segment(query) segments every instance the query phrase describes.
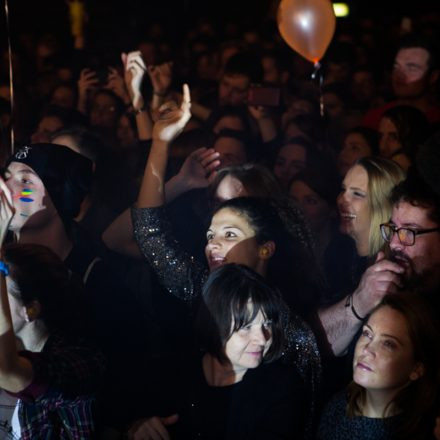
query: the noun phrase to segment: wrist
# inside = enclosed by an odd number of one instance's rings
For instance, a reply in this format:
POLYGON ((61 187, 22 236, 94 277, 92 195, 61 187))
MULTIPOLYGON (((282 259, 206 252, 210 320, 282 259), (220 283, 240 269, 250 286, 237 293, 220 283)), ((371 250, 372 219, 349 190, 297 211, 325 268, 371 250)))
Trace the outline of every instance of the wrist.
POLYGON ((358 321, 363 322, 365 321, 366 317, 366 316, 362 317, 356 308, 354 302, 354 296, 355 295, 351 294, 349 295, 348 295, 346 300, 345 305, 346 308, 350 308, 350 310, 352 314, 358 321))
POLYGON ((168 95, 168 91, 159 91, 153 90, 153 95, 155 95, 162 98, 166 97, 168 95))

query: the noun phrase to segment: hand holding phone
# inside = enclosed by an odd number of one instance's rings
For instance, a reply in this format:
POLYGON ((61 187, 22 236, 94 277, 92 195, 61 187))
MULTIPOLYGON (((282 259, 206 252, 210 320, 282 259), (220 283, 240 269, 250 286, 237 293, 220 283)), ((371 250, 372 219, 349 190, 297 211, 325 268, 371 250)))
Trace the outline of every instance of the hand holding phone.
POLYGON ((265 107, 268 106, 275 107, 279 105, 280 101, 280 88, 278 87, 270 86, 252 85, 248 91, 248 95, 247 104, 251 106, 261 106, 265 107))

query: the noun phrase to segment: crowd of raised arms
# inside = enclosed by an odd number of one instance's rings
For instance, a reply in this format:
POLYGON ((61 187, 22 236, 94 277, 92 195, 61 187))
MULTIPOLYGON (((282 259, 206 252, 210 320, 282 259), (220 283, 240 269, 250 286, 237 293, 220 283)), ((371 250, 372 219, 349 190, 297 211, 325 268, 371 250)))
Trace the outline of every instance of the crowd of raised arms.
POLYGON ((159 22, 149 22, 135 36, 125 35, 122 48, 116 34, 100 45, 88 38, 86 16, 77 12, 68 44, 56 34, 22 34, 16 41, 12 60, 3 49, 0 70, 0 439, 195 440, 335 440, 440 439, 440 178, 439 27, 421 15, 400 28, 378 30, 367 18, 338 28, 318 72, 323 81, 312 79, 313 65, 282 43, 270 16, 265 26, 218 25, 211 19, 196 20, 175 42, 159 22), (9 60, 14 68, 14 94, 9 90, 9 60))

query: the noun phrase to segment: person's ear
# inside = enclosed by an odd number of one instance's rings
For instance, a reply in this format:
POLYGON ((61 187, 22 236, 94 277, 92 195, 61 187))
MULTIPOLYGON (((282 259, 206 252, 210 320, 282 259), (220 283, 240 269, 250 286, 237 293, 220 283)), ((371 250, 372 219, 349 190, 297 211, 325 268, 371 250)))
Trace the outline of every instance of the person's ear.
POLYGON ((423 376, 424 372, 424 366, 422 363, 418 362, 414 367, 411 373, 410 374, 409 378, 411 381, 415 381, 419 379, 423 376))
POLYGON ((39 316, 41 312, 41 306, 39 302, 35 300, 25 307, 25 318, 27 322, 31 322, 37 319, 39 316))
POLYGON ((275 251, 275 244, 273 241, 269 241, 260 246, 259 253, 259 257, 266 260, 270 259, 273 255, 275 251))

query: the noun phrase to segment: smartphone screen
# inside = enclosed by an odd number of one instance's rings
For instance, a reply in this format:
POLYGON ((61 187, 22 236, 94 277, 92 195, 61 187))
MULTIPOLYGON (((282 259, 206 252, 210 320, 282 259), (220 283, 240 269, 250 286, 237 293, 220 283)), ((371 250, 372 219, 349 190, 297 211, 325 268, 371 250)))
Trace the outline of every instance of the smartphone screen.
POLYGON ((248 93, 248 105, 255 106, 278 106, 280 102, 280 90, 278 87, 258 86, 251 86, 248 93))

